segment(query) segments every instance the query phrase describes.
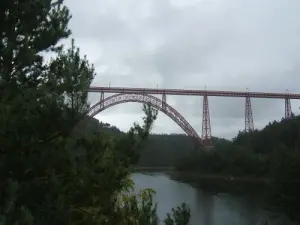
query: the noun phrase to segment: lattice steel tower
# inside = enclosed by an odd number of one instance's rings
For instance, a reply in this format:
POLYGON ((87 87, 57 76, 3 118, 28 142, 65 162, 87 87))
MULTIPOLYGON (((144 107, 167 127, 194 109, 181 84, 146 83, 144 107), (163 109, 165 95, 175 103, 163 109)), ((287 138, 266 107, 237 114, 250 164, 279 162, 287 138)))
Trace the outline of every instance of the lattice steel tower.
POLYGON ((209 110, 208 99, 207 95, 204 95, 203 100, 203 107, 202 124, 202 137, 203 145, 206 146, 210 146, 212 145, 211 134, 211 130, 210 117, 209 110))
POLYGON ((249 96, 246 97, 245 112, 245 132, 249 132, 254 130, 253 116, 252 113, 251 100, 249 96))
POLYGON ((285 119, 287 119, 291 118, 292 114, 291 103, 289 98, 285 98, 285 119))

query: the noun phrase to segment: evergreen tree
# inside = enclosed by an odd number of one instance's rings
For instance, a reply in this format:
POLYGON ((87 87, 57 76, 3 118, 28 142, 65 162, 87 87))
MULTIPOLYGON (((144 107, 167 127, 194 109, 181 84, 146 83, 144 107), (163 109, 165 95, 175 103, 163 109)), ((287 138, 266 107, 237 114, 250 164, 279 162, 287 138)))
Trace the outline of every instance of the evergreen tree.
POLYGON ((56 44, 62 39, 68 37, 71 33, 67 26, 70 18, 69 10, 62 4, 62 0, 52 1, 54 0, 29 0, 25 1, 13 0, 2 0, 0 4, 0 26, 1 34, 0 50, 1 54, 0 61, 0 70, 1 78, 6 81, 15 82, 22 85, 35 88, 39 83, 46 69, 43 63, 43 58, 42 54, 46 52, 54 52, 62 48, 56 44))
MULTIPOLYGON (((69 36, 71 31, 67 28, 70 17, 68 9, 64 6, 62 0, 55 1, 49 0, 30 0, 26 1, 12 0, 2 0, 0 4, 0 33, 1 37, 0 48, 0 142, 1 147, 0 174, 0 225, 22 224, 26 225, 41 224, 83 224, 159 224, 151 198, 142 198, 142 202, 150 203, 139 205, 139 201, 132 200, 125 198, 122 204, 119 200, 123 192, 129 188, 131 183, 129 177, 131 164, 137 162, 138 150, 148 135, 157 112, 149 106, 144 106, 145 115, 143 127, 135 124, 125 136, 116 138, 96 132, 80 131, 80 124, 84 122, 83 118, 88 109, 87 98, 87 90, 94 76, 94 69, 84 56, 82 60, 73 40, 70 48, 66 50, 57 44, 60 40, 69 36), (45 62, 44 57, 45 52, 55 53, 55 57, 49 62, 45 62), (128 211, 123 205, 129 203, 138 210, 128 211)), ((184 219, 181 225, 187 224, 188 220, 184 219)), ((131 199, 138 199, 140 196, 131 196, 131 199)))

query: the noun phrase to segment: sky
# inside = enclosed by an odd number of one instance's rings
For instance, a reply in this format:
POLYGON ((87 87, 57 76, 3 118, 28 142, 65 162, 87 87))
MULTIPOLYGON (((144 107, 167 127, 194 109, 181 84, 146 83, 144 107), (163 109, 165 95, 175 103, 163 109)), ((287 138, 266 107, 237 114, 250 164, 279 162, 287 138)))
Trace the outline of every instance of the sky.
MULTIPOLYGON (((244 91, 283 92, 300 93, 300 0, 137 0, 64 0, 73 17, 70 22, 70 27, 77 46, 95 67, 97 75, 91 85, 96 86, 116 86, 129 87, 195 89, 244 91)), ((231 138, 244 128, 245 99, 231 98, 209 97, 209 106, 213 136, 231 138)), ((126 103, 107 109, 96 116, 100 121, 107 122, 119 128, 123 131, 128 131, 133 122, 140 122, 143 116, 142 105, 137 103, 126 103)), ((175 96, 167 96, 167 102, 185 117, 185 118, 201 136, 203 97, 175 96)), ((270 100, 252 99, 252 108, 255 128, 261 128, 271 121, 281 119, 284 115, 284 100, 270 100)), ((157 133, 183 133, 180 127, 163 113, 159 113, 152 132, 157 133)), ((295 114, 300 114, 300 101, 292 100, 292 109, 295 114)), ((93 106, 99 100, 101 94, 89 94, 89 100, 93 106)))

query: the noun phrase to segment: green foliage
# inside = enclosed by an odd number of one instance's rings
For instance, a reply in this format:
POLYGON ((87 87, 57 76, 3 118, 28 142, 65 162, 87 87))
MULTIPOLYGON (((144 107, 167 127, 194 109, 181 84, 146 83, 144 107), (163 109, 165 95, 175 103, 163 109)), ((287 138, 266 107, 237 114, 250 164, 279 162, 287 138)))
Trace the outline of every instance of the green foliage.
POLYGON ((260 131, 256 130, 250 133, 240 132, 233 140, 233 144, 241 146, 246 146, 252 149, 256 153, 267 154, 272 152, 276 149, 280 148, 285 147, 289 149, 298 148, 300 143, 299 144, 300 136, 300 120, 299 116, 288 119, 282 119, 279 123, 278 121, 274 121, 270 123, 264 128, 260 131))
POLYGON ((232 142, 226 143, 225 142, 221 145, 216 145, 214 149, 195 153, 191 156, 186 158, 177 163, 177 169, 182 170, 191 170, 208 174, 216 174, 238 176, 246 176, 265 177, 272 178, 276 180, 298 180, 300 173, 300 160, 299 162, 300 154, 299 142, 300 140, 300 116, 295 117, 295 116, 289 120, 283 119, 279 122, 274 121, 261 130, 260 131, 256 130, 249 133, 241 132, 234 138, 232 142))
POLYGON ((181 159, 176 166, 177 170, 199 175, 200 179, 205 177, 218 182, 223 182, 224 185, 228 184, 222 179, 232 177, 241 179, 233 179, 241 182, 252 181, 260 182, 265 181, 271 182, 266 198, 270 205, 279 208, 296 221, 300 221, 299 213, 300 201, 299 189, 300 165, 300 116, 294 116, 290 119, 283 119, 279 122, 275 121, 269 124, 260 131, 256 130, 249 133, 241 132, 229 143, 217 145, 212 149, 208 149, 194 153, 190 156, 181 159))
POLYGON ((187 205, 183 203, 181 206, 172 209, 172 215, 168 213, 167 216, 167 217, 164 221, 165 225, 177 225, 175 224, 189 225, 190 215, 190 210, 187 205))
MULTIPOLYGON (((137 165, 139 167, 173 167, 176 163, 184 158, 189 156, 197 151, 198 147, 192 139, 188 136, 184 134, 150 134, 148 138, 140 150, 140 156, 137 165)), ((118 129, 118 128, 107 123, 100 123, 101 129, 98 131, 105 132, 111 134, 115 136, 120 136, 125 134, 118 129)), ((232 143, 225 139, 217 138, 213 137, 213 142, 217 147, 223 148, 232 143)))
POLYGON ((0 32, 1 36, 0 49, 0 183, 0 225, 23 224, 27 225, 40 224, 81 224, 159 224, 150 193, 142 196, 142 204, 129 195, 120 206, 118 198, 132 186, 130 175, 132 164, 137 162, 139 150, 148 136, 157 112, 148 105, 144 106, 145 118, 142 126, 135 124, 126 135, 114 137, 107 133, 100 133, 98 126, 86 126, 89 118, 85 116, 89 106, 87 102, 87 90, 95 74, 94 69, 85 57, 81 58, 73 40, 70 48, 66 50, 57 44, 60 40, 69 36, 70 32, 67 27, 70 17, 68 9, 62 5, 63 1, 39 0, 20 1, 2 0, 0 10, 0 32), (45 62, 43 55, 46 51, 56 54, 49 62, 45 62))
POLYGON ((57 50, 62 46, 57 46, 57 43, 62 39, 68 37, 71 33, 67 26, 70 19, 69 11, 62 3, 62 1, 44 0, 39 1, 31 0, 25 2, 6 0, 1 0, 0 11, 0 25, 1 35, 0 50, 1 54, 0 61, 0 74, 2 79, 6 81, 15 82, 23 86, 34 87, 38 84, 46 69, 43 65, 43 58, 41 54, 45 51, 52 52, 57 50))
MULTIPOLYGON (((141 151, 140 160, 139 158, 138 166, 143 167, 173 167, 176 163, 184 158, 189 156, 199 149, 199 146, 188 136, 184 134, 151 134, 148 139, 141 151)), ((218 138, 213 137, 213 141, 218 147, 219 145, 223 146, 230 142, 224 139, 218 138)))
MULTIPOLYGON (((156 213, 157 204, 153 204, 153 196, 155 193, 155 191, 151 189, 145 189, 136 194, 130 194, 126 193, 120 196, 118 203, 119 207, 118 209, 124 219, 121 224, 128 225, 157 225, 161 223, 156 213)), ((166 225, 189 225, 190 217, 191 217, 189 208, 186 204, 182 203, 181 205, 177 207, 172 209, 172 214, 168 213, 166 217, 163 222, 166 225)))
POLYGON ((120 196, 118 204, 119 204, 117 209, 122 217, 123 219, 122 224, 127 225, 133 225, 144 224, 155 225, 159 224, 159 219, 156 213, 156 209, 157 205, 153 203, 153 197, 154 191, 150 189, 146 189, 141 191, 141 192, 137 194, 133 194, 125 193, 124 194, 120 196))

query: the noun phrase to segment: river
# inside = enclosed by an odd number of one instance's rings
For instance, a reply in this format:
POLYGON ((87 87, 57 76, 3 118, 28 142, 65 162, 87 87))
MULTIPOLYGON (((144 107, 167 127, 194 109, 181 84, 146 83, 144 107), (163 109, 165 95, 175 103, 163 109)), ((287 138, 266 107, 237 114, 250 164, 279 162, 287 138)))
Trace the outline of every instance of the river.
POLYGON ((288 225, 293 224, 282 214, 271 212, 262 208, 258 201, 251 201, 251 199, 241 196, 237 197, 226 193, 212 193, 195 188, 188 184, 173 180, 166 174, 162 173, 134 173, 132 177, 135 184, 135 189, 138 190, 145 188, 153 188, 156 192, 155 200, 158 204, 157 208, 159 219, 164 219, 167 212, 171 212, 172 207, 175 207, 184 202, 190 206, 192 215, 191 222, 192 225, 260 225, 265 224, 268 220, 268 225, 283 224, 288 225))

